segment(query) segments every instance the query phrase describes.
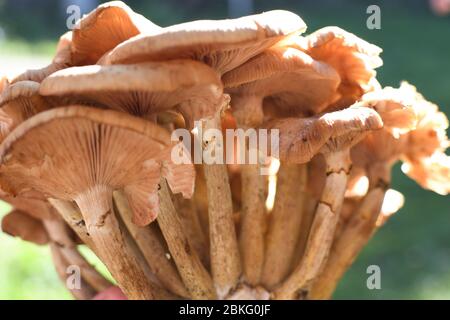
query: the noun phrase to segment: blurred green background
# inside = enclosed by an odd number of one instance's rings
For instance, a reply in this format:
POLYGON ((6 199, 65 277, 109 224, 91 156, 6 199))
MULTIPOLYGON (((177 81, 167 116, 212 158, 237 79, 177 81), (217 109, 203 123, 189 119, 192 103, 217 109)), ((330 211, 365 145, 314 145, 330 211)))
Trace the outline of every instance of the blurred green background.
MULTIPOLYGON (((312 1, 286 0, 275 1, 257 0, 246 2, 254 5, 246 8, 239 0, 224 1, 190 0, 166 0, 161 1, 125 1, 136 11, 162 26, 194 19, 223 18, 247 11, 259 12, 271 9, 288 9, 300 15, 308 24, 308 33, 326 25, 337 25, 383 48, 384 66, 378 70, 378 79, 384 85, 398 86, 400 80, 407 80, 414 85, 430 100, 438 104, 443 111, 450 115, 450 16, 438 16, 431 11, 427 0, 384 1, 346 0, 316 0, 312 1), (381 7, 381 30, 369 30, 366 26, 366 7, 372 3, 381 7)), ((450 299, 450 198, 437 195, 423 190, 402 174, 397 165, 393 178, 393 188, 405 194, 406 204, 375 236, 346 275, 334 296, 339 299, 450 299), (368 290, 366 286, 366 268, 373 264, 381 267, 381 290, 368 290)), ((54 52, 55 42, 59 35, 65 32, 66 7, 73 3, 84 3, 86 10, 93 1, 21 0, 0 0, 0 72, 45 63, 54 52)), ((0 233, 0 299, 69 299, 70 295, 65 290, 54 272, 48 248, 34 246, 0 233)), ((1 205, 2 214, 8 209, 1 205)))

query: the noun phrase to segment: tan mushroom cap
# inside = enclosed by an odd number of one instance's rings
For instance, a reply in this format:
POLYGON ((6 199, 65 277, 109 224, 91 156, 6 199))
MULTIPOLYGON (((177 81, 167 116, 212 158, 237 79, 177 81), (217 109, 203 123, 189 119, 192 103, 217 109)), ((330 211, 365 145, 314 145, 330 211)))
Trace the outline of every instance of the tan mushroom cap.
POLYGON ((100 5, 94 10, 85 16, 78 22, 73 31, 73 39, 71 48, 72 58, 72 65, 76 66, 83 65, 94 64, 107 52, 115 47, 122 42, 143 32, 149 33, 162 29, 141 15, 136 13, 124 3, 120 1, 112 1, 100 5))
POLYGON ((169 62, 152 62, 130 65, 119 65, 74 67, 56 72, 43 81, 40 88, 40 93, 45 96, 71 96, 77 98, 84 97, 101 105, 110 108, 127 112, 137 116, 149 117, 159 112, 174 108, 179 111, 190 121, 212 115, 217 109, 222 101, 222 87, 220 79, 215 71, 206 65, 199 62, 188 60, 174 60, 169 62))
POLYGON ((272 45, 289 35, 303 32, 307 28, 302 19, 293 13, 281 10, 274 10, 255 15, 243 17, 237 19, 215 20, 202 20, 189 22, 171 26, 154 33, 139 35, 119 45, 108 54, 107 62, 112 64, 125 63, 133 63, 152 60, 164 60, 186 58, 203 61, 215 69, 221 74, 231 70, 272 45))
POLYGON ((39 95, 39 83, 31 81, 20 81, 7 86, 0 94, 0 141, 2 141, 10 131, 22 122, 32 116, 51 107, 50 103, 44 98, 39 95))
POLYGON ((102 4, 90 13, 78 21, 73 31, 67 32, 60 37, 53 60, 48 66, 38 69, 32 69, 16 76, 11 79, 11 83, 27 80, 40 82, 49 75, 59 70, 67 68, 72 66, 94 64, 106 53, 122 42, 142 32, 149 32, 160 28, 144 17, 132 11, 127 5, 120 1, 113 1, 102 4))
POLYGON ((378 170, 377 166, 385 164, 391 165, 400 159, 404 162, 402 168, 405 173, 423 187, 434 191, 440 194, 448 194, 450 179, 449 172, 449 157, 444 153, 449 144, 446 131, 449 125, 447 117, 440 111, 436 105, 425 100, 423 96, 419 94, 413 86, 405 83, 401 86, 407 88, 412 97, 409 101, 416 117, 416 126, 408 131, 400 133, 398 137, 393 136, 387 129, 371 133, 360 143, 352 149, 352 159, 355 165, 369 170, 378 170))
POLYGON ((338 99, 337 88, 340 82, 340 78, 336 71, 327 64, 316 61, 302 51, 287 47, 273 47, 266 50, 235 69, 225 74, 222 79, 225 87, 230 88, 226 91, 231 93, 236 103, 232 104, 235 117, 255 117, 256 110, 250 109, 249 102, 258 103, 262 106, 264 98, 270 99, 273 107, 270 112, 285 116, 294 116, 319 113, 331 103, 338 99), (245 103, 239 104, 240 99, 245 99, 245 103))
POLYGON ((364 94, 361 100, 376 110, 380 115, 382 117, 385 129, 392 133, 397 139, 401 133, 402 134, 406 133, 416 128, 417 122, 417 116, 416 111, 413 107, 416 100, 416 89, 405 82, 403 82, 399 88, 387 87, 364 94))
POLYGON ((25 212, 20 210, 13 210, 2 219, 1 225, 2 231, 12 236, 21 238, 23 240, 35 243, 35 244, 42 245, 49 243, 49 237, 45 228, 41 220, 35 218, 31 216, 25 212))
POLYGON ((71 54, 70 49, 72 41, 72 32, 70 31, 61 36, 57 45, 56 52, 55 56, 50 64, 42 68, 38 69, 31 69, 24 72, 11 78, 11 83, 14 83, 22 81, 29 81, 40 82, 46 77, 56 71, 69 67, 71 64, 71 54))
MULTIPOLYGON (((102 110, 78 106, 54 109, 39 114, 18 126, 5 140, 0 147, 0 184, 5 192, 14 195, 30 190, 35 190, 49 197, 60 199, 89 202, 90 190, 106 190, 106 194, 112 194, 112 190, 123 189, 129 200, 134 213, 134 222, 139 225, 147 224, 156 218, 159 206, 157 191, 163 167, 170 172, 165 176, 171 186, 177 186, 176 191, 181 191, 185 197, 190 197, 193 191, 194 175, 192 165, 181 165, 184 169, 173 172, 167 150, 171 148, 169 133, 163 129, 147 121, 110 110, 102 110)), ((100 200, 92 200, 98 205, 100 200)))
POLYGON ((346 31, 340 28, 331 26, 320 29, 307 36, 288 39, 287 44, 299 49, 303 50, 315 60, 322 61, 330 65, 337 70, 342 80, 339 89, 341 97, 338 101, 331 105, 331 109, 337 109, 351 105, 356 101, 366 92, 376 89, 379 85, 375 78, 376 74, 375 69, 382 65, 382 61, 379 56, 382 51, 382 49, 361 39, 353 34, 346 31))
POLYGON ((308 118, 288 118, 270 121, 265 127, 279 130, 279 154, 280 160, 290 163, 304 163, 310 161, 313 156, 319 153, 327 153, 350 147, 369 132, 375 130, 381 129, 383 125, 381 118, 375 111, 369 108, 357 106, 353 106, 342 110, 323 114, 308 118))

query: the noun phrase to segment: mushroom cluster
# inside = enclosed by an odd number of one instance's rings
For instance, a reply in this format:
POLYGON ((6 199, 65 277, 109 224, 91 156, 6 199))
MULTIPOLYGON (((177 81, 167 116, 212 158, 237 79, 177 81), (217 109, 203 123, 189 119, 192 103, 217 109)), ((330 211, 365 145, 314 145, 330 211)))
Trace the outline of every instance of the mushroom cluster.
MULTIPOLYGON (((403 205, 403 195, 390 188, 391 169, 397 161, 403 161, 402 170, 424 188, 446 196, 450 190, 450 158, 446 155, 448 119, 436 106, 426 100, 406 81, 398 88, 382 87, 376 79, 376 68, 382 66, 381 49, 337 27, 325 27, 305 36, 306 25, 298 15, 287 11, 276 10, 236 19, 194 21, 162 28, 136 13, 119 0, 102 5, 79 20, 75 28, 60 37, 55 57, 48 66, 1 79, 0 87, 0 197, 14 208, 2 221, 2 229, 7 233, 38 244, 49 244, 57 272, 65 279, 67 266, 80 266, 82 279, 81 288, 71 289, 75 298, 89 299, 113 285, 87 263, 77 249, 80 244, 86 245, 103 261, 127 299, 329 299, 340 279, 379 227, 403 205), (194 163, 190 150, 183 141, 171 141, 175 129, 186 128, 194 136, 199 124, 206 129, 276 129, 278 133, 277 151, 270 154, 270 175, 261 175, 262 160, 247 164, 227 163, 194 163), (173 160, 173 150, 181 150, 182 163, 173 160)), ((221 144, 213 137, 205 135, 201 139, 202 149, 209 150, 221 144)))

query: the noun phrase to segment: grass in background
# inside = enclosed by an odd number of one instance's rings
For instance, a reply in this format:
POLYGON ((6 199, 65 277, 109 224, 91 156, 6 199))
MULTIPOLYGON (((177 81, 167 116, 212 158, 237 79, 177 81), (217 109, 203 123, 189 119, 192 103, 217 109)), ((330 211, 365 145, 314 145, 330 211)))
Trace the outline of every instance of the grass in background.
MULTIPOLYGON (((450 201, 448 196, 444 197, 423 190, 402 174, 397 165, 394 171, 392 187, 405 195, 406 200, 405 207, 388 222, 375 236, 343 279, 335 295, 339 299, 355 298, 366 299, 450 299, 450 201), (382 290, 368 290, 366 286, 366 268, 373 264, 380 266, 382 290)), ((384 66, 378 70, 378 79, 384 85, 398 86, 400 81, 406 79, 430 100, 438 104, 443 111, 450 115, 450 43, 449 39, 450 19, 435 17, 423 7, 420 11, 417 7, 397 6, 395 1, 380 2, 382 25, 382 30, 367 30, 366 25, 367 16, 365 12, 368 3, 363 1, 328 1, 326 6, 313 5, 313 1, 292 6, 282 1, 255 1, 256 11, 281 8, 291 10, 301 15, 307 24, 309 33, 326 25, 337 25, 383 48, 384 66)), ((27 298, 40 299, 55 299, 70 298, 54 272, 49 252, 45 247, 38 247, 1 234, 0 239, 0 298, 21 299, 27 298)), ((42 43, 26 44, 16 41, 0 45, 0 58, 3 52, 12 55, 52 55, 56 44, 48 40, 42 43)), ((140 12, 150 18, 158 16, 157 22, 167 25, 165 16, 172 23, 178 23, 166 5, 160 17, 156 7, 152 5, 152 10, 140 12)))

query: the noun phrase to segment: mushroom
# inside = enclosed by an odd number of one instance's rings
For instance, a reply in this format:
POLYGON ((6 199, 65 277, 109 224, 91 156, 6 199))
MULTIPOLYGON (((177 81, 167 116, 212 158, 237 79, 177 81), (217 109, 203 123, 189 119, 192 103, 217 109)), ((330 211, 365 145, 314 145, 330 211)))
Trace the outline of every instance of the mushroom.
POLYGON ((158 232, 157 227, 154 223, 148 226, 142 227, 135 225, 132 221, 132 212, 129 206, 125 195, 119 191, 114 191, 114 200, 124 222, 130 232, 132 237, 136 242, 151 270, 163 285, 176 295, 187 298, 189 296, 176 268, 171 261, 167 259, 166 254, 167 250, 164 246, 163 241, 158 232))
POLYGON ((86 65, 94 64, 106 53, 115 47, 120 43, 142 32, 150 32, 159 30, 160 28, 144 17, 136 13, 124 3, 120 1, 111 1, 100 5, 91 12, 80 19, 74 27, 73 31, 70 31, 61 36, 56 50, 56 54, 51 64, 41 69, 29 70, 13 78, 11 81, 13 83, 18 81, 29 80, 40 82, 53 72, 73 66, 86 65))
POLYGON ((193 121, 214 114, 220 105, 217 101, 221 99, 222 95, 221 83, 216 73, 206 65, 195 61, 185 60, 175 60, 168 62, 153 62, 131 65, 89 66, 68 68, 55 73, 45 79, 41 84, 40 93, 44 96, 65 97, 69 100, 83 98, 104 107, 124 111, 133 115, 153 120, 157 114, 172 108, 180 112, 184 115, 188 126, 193 127, 193 121))
POLYGON ((0 94, 0 142, 9 134, 9 132, 13 129, 20 123, 39 112, 49 109, 52 105, 46 99, 39 95, 39 83, 31 81, 21 81, 7 86, 0 94))
POLYGON ((372 109, 356 105, 337 112, 328 113, 309 118, 291 118, 273 121, 265 126, 272 128, 280 129, 280 148, 279 152, 281 161, 285 161, 293 163, 304 163, 310 160, 315 154, 320 153, 324 156, 327 168, 327 175, 324 187, 317 207, 303 258, 288 278, 281 283, 273 292, 275 299, 282 299, 291 297, 298 290, 306 285, 317 275, 324 260, 329 250, 343 200, 350 166, 350 147, 365 136, 369 131, 380 129, 382 125, 381 117, 372 109))
POLYGON ((334 110, 349 106, 359 100, 364 93, 380 88, 375 78, 376 74, 375 69, 382 65, 382 61, 379 56, 382 51, 382 49, 359 38, 353 34, 346 31, 338 27, 325 27, 314 32, 304 37, 292 37, 281 43, 304 51, 314 59, 328 64, 336 70, 341 78, 341 82, 338 89, 341 98, 329 106, 329 110, 334 110))
MULTIPOLYGON (((208 21, 196 21, 172 26, 151 34, 143 34, 135 37, 125 42, 114 49, 102 59, 102 63, 133 63, 152 60, 162 60, 188 58, 202 61, 211 66, 221 75, 231 70, 287 36, 304 31, 306 27, 303 21, 296 15, 290 12, 278 10, 232 20, 208 21)), ((234 236, 235 232, 232 221, 232 208, 231 197, 226 169, 223 165, 204 165, 208 193, 210 224, 214 226, 210 230, 212 272, 221 296, 225 296, 231 288, 235 286, 240 273, 240 266, 237 242, 234 236), (218 207, 218 203, 223 203, 222 208, 218 207)), ((209 128, 220 129, 219 114, 204 125, 209 128)), ((213 148, 212 141, 204 140, 203 144, 213 148)))
MULTIPOLYGON (((435 105, 427 101, 418 93, 414 87, 403 82, 399 89, 388 88, 388 92, 392 93, 404 108, 395 108, 390 116, 384 115, 391 128, 387 127, 381 131, 371 133, 351 150, 354 165, 365 170, 369 179, 369 191, 342 229, 331 250, 329 260, 324 269, 322 274, 313 285, 311 291, 311 298, 321 299, 330 297, 340 279, 361 250, 381 224, 389 218, 390 214, 384 214, 383 205, 389 201, 397 203, 392 211, 401 206, 401 196, 388 198, 391 168, 401 158, 404 162, 403 166, 410 166, 421 170, 422 175, 416 177, 423 186, 441 194, 447 194, 449 190, 449 157, 443 153, 448 142, 445 133, 448 123, 444 114, 439 112, 435 105), (398 116, 397 111, 404 109, 411 109, 416 117, 414 125, 405 126, 405 117, 398 116), (433 163, 431 167, 420 166, 423 162, 433 163)), ((387 95, 388 100, 382 104, 392 103, 387 95)))
MULTIPOLYGON (((100 256, 129 299, 142 298, 167 297, 167 293, 149 278, 135 255, 135 250, 121 231, 112 207, 112 193, 114 189, 123 189, 129 200, 134 213, 134 222, 143 225, 151 221, 156 217, 158 210, 157 188, 161 171, 161 163, 165 166, 167 154, 164 150, 170 148, 168 133, 149 122, 113 111, 74 106, 66 108, 54 109, 41 113, 23 123, 8 136, 1 146, 0 182, 4 191, 14 195, 30 189, 38 191, 49 197, 65 200, 74 200, 80 208, 89 233, 100 256)), ((182 170, 172 175, 169 169, 168 180, 184 179, 182 170)))
POLYGON ((71 50, 72 56, 72 65, 76 66, 94 64, 106 53, 124 41, 133 37, 141 33, 147 33, 158 32, 161 28, 150 21, 141 15, 136 13, 124 3, 121 1, 110 1, 102 4, 79 20, 73 31, 71 50))
MULTIPOLYGON (((338 98, 336 90, 341 80, 334 69, 323 63, 315 61, 302 51, 293 48, 276 46, 268 49, 223 76, 224 86, 231 95, 233 113, 240 128, 245 130, 249 128, 258 128, 262 123, 264 119, 263 101, 272 100, 274 117, 288 114, 292 116, 304 114, 318 113, 338 98)), ((257 284, 262 276, 264 285, 270 287, 277 283, 288 270, 288 263, 277 258, 281 255, 279 248, 280 243, 290 243, 288 251, 294 248, 296 237, 292 234, 294 241, 287 241, 282 235, 287 228, 299 225, 287 217, 294 215, 298 218, 298 212, 289 207, 288 203, 295 203, 299 198, 287 190, 287 184, 283 187, 285 191, 282 195, 278 194, 277 201, 282 203, 274 209, 269 226, 268 236, 274 241, 268 241, 268 247, 264 249, 265 218, 263 192, 264 180, 259 171, 259 165, 246 165, 241 168, 243 180, 243 190, 242 221, 240 237, 240 241, 246 280, 251 284, 257 284), (267 263, 264 267, 264 255, 268 256, 266 260, 277 262, 273 264, 267 263), (292 199, 282 198, 284 195, 292 199)), ((292 187, 297 187, 297 168, 293 167, 286 170, 287 177, 293 178, 292 187)))
POLYGON ((159 61, 184 58, 198 60, 204 62, 212 67, 221 75, 233 69, 265 49, 290 35, 303 32, 307 27, 300 17, 288 11, 274 10, 260 14, 248 16, 236 19, 218 20, 200 20, 174 25, 155 32, 141 34, 126 41, 114 48, 105 58, 104 62, 111 64, 132 63, 157 60, 159 61))
POLYGON ((2 231, 12 236, 17 237, 29 242, 32 242, 39 245, 43 245, 49 243, 49 238, 47 232, 44 227, 42 221, 20 210, 16 209, 9 213, 2 219, 1 226, 2 231))

